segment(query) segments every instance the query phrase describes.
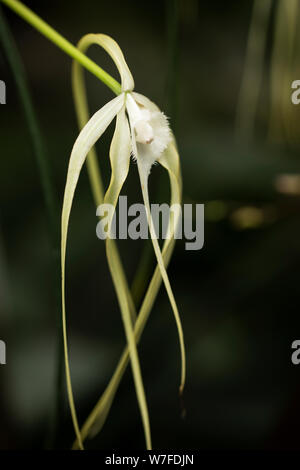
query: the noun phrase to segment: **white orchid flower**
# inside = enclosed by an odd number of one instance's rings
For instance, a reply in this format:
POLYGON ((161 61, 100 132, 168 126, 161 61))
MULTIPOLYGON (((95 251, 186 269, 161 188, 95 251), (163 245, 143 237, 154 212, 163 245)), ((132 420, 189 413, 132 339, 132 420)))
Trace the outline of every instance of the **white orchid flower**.
MULTIPOLYGON (((102 46, 110 55, 118 68, 121 78, 122 92, 94 114, 81 131, 74 144, 70 158, 63 202, 61 236, 62 297, 64 343, 68 395, 76 437, 77 446, 83 448, 83 441, 93 426, 97 425, 97 420, 103 422, 107 414, 115 392, 129 357, 131 362, 136 391, 143 423, 147 448, 151 449, 151 438, 149 418, 137 350, 137 343, 154 300, 153 291, 157 292, 160 284, 160 275, 163 281, 173 310, 179 333, 182 363, 180 390, 183 390, 185 379, 185 353, 182 329, 177 307, 166 270, 172 249, 172 243, 167 239, 161 252, 151 216, 148 189, 148 179, 152 165, 157 162, 168 170, 171 186, 172 202, 180 202, 181 194, 180 166, 175 142, 166 117, 153 102, 144 96, 134 92, 134 82, 119 46, 107 35, 85 35, 86 44, 96 43, 102 46), (110 148, 111 180, 104 197, 104 203, 116 207, 119 195, 128 174, 131 154, 137 165, 150 233, 158 265, 136 322, 132 310, 132 302, 117 251, 113 240, 107 239, 106 245, 108 262, 117 294, 125 330, 128 346, 121 359, 121 366, 110 390, 110 396, 106 395, 105 408, 97 409, 80 432, 72 392, 67 343, 65 297, 65 265, 67 237, 69 221, 74 195, 81 170, 89 153, 115 117, 116 125, 110 148)), ((174 215, 172 233, 174 234, 177 221, 174 215)), ((108 225, 108 234, 111 230, 112 213, 108 225)))

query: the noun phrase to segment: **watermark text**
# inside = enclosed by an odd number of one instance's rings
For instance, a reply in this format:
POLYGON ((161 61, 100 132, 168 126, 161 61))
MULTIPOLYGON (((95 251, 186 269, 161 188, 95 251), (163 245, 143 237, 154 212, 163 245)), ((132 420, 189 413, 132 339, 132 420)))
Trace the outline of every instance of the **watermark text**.
MULTIPOLYGON (((163 240, 173 238, 186 240, 185 247, 186 250, 201 250, 204 244, 204 204, 182 204, 174 204, 170 206, 165 203, 163 204, 151 204, 150 211, 154 237, 163 240)), ((147 239, 150 237, 148 220, 145 205, 138 203, 127 206, 127 196, 120 196, 118 205, 116 211, 113 205, 109 204, 102 204, 98 206, 96 214, 100 219, 96 227, 96 234, 99 239, 104 240, 108 238, 115 239, 125 239, 129 238, 134 240, 141 239, 147 239)))

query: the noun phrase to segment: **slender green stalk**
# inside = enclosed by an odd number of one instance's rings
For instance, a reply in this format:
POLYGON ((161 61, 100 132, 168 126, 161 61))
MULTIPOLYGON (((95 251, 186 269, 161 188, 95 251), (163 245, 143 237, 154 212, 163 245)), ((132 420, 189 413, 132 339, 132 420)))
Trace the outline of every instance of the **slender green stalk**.
POLYGON ((16 0, 0 0, 2 2, 10 8, 32 26, 48 39, 55 44, 67 54, 78 62, 98 78, 116 94, 121 94, 121 87, 119 83, 105 71, 89 58, 81 52, 72 44, 50 26, 37 15, 22 3, 16 0))
POLYGON ((51 236, 53 273, 53 282, 55 285, 55 291, 57 306, 57 330, 58 328, 57 343, 56 372, 56 383, 55 387, 56 391, 55 406, 53 421, 53 431, 51 439, 53 445, 58 430, 62 419, 62 401, 64 383, 63 378, 63 355, 61 335, 60 300, 60 286, 58 281, 60 276, 60 266, 59 249, 60 239, 58 209, 58 203, 55 191, 50 168, 49 160, 46 153, 37 117, 34 108, 26 78, 26 74, 18 51, 8 26, 3 16, 1 5, 0 7, 0 41, 15 79, 16 84, 31 137, 37 166, 39 173, 43 196, 46 209, 49 227, 51 236))

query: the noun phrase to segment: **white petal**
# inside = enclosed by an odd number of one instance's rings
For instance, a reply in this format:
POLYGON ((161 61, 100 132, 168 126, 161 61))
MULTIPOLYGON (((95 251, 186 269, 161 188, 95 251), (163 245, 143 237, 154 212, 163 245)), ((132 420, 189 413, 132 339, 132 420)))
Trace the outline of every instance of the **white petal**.
POLYGON ((63 333, 67 387, 67 388, 73 423, 77 438, 80 448, 83 448, 75 407, 71 382, 71 377, 69 364, 66 323, 65 292, 65 268, 66 246, 68 227, 73 198, 80 172, 87 155, 89 151, 108 126, 124 104, 124 94, 121 94, 108 103, 96 113, 92 117, 82 130, 74 144, 69 163, 67 178, 65 189, 62 213, 61 226, 61 264, 62 286, 62 311, 63 333))
POLYGON ((132 95, 136 102, 143 106, 152 112, 160 112, 160 110, 158 106, 153 102, 145 96, 141 94, 136 92, 132 92, 132 95))
POLYGON ((123 107, 117 116, 116 126, 110 149, 111 174, 111 178, 109 186, 104 198, 104 204, 112 204, 115 208, 122 187, 127 177, 129 169, 131 149, 131 139, 129 126, 125 111, 125 107, 123 107))
POLYGON ((144 96, 137 93, 129 93, 127 96, 126 103, 130 124, 137 146, 137 153, 145 163, 148 162, 148 174, 152 165, 156 161, 158 161, 164 151, 172 140, 172 135, 167 118, 154 103, 144 96))
POLYGON ((143 115, 141 108, 138 105, 134 98, 132 93, 128 93, 126 99, 126 106, 130 120, 132 126, 135 127, 136 123, 140 121, 146 120, 147 121, 150 117, 148 113, 148 115, 144 117, 144 113, 143 115))

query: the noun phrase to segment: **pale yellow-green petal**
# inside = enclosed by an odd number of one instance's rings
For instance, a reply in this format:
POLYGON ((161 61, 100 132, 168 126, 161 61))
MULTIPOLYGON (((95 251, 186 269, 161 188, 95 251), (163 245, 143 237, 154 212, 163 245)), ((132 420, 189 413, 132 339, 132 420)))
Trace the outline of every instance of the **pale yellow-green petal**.
MULTIPOLYGON (((72 74, 72 84, 75 106, 80 130, 89 119, 89 112, 84 79, 84 71, 82 66, 77 61, 73 61, 72 74)), ((103 203, 104 195, 103 185, 95 147, 92 147, 87 157, 86 163, 92 191, 95 203, 97 207, 103 203)), ((124 272, 116 244, 112 239, 111 242, 115 263, 118 267, 122 281, 122 288, 126 291, 131 313, 131 317, 135 320, 136 316, 135 308, 124 272)), ((93 44, 101 46, 101 41, 98 36, 102 37, 106 35, 89 34, 83 37, 79 42, 77 46, 81 52, 86 53, 87 49, 93 44)), ((126 63, 122 65, 124 70, 122 73, 126 79, 126 74, 130 74, 127 78, 128 81, 133 81, 130 79, 131 73, 126 71, 128 68, 126 63)), ((118 61, 120 62, 125 61, 122 55, 118 61)), ((116 290, 119 286, 115 286, 116 290)))
POLYGON ((181 355, 181 361, 182 365, 181 370, 181 377, 179 390, 182 394, 185 385, 186 367, 185 349, 183 331, 179 313, 173 292, 169 280, 159 244, 156 235, 151 213, 148 189, 148 167, 145 167, 141 160, 137 157, 137 161, 143 197, 146 210, 147 218, 151 237, 154 250, 164 283, 169 299, 174 315, 177 327, 179 339, 181 355))
POLYGON ((115 207, 117 203, 120 192, 128 174, 130 162, 131 148, 130 130, 125 112, 125 108, 124 106, 117 116, 116 129, 112 141, 110 151, 111 175, 110 183, 104 198, 104 204, 111 204, 115 207))
POLYGON ((121 86, 123 91, 132 91, 134 87, 134 81, 132 75, 126 62, 122 52, 119 46, 110 36, 103 34, 88 34, 83 36, 78 45, 79 50, 86 50, 90 45, 94 44, 98 45, 104 49, 110 56, 118 69, 121 79, 121 86))
MULTIPOLYGON (((89 119, 89 111, 84 76, 84 69, 77 61, 73 61, 72 72, 72 84, 74 100, 78 120, 79 128, 83 127, 89 119)), ((118 283, 114 285, 116 290, 126 294, 132 320, 135 321, 136 317, 136 312, 118 251, 116 241, 109 239, 109 252, 110 260, 119 276, 118 283)), ((95 147, 92 147, 87 158, 87 168, 94 200, 97 207, 103 203, 104 195, 103 187, 100 169, 98 163, 95 147)), ((120 50, 114 41, 111 41, 111 49, 116 45, 113 59, 118 62, 120 74, 121 74, 124 87, 129 88, 133 87, 133 80, 120 50)), ((84 54, 90 46, 94 44, 102 47, 106 37, 103 35, 93 35, 84 36, 80 41, 77 46, 84 54)), ((105 41, 108 45, 109 39, 105 41)), ((113 53, 106 49, 111 55, 113 53)), ((107 396, 109 400, 109 394, 107 396)), ((105 410, 102 412, 105 414, 105 410)))
MULTIPOLYGON (((123 288, 124 284, 121 278, 122 274, 115 262, 115 253, 110 238, 107 238, 106 243, 107 257, 111 274, 115 286, 117 286, 116 292, 121 313, 129 350, 133 374, 137 397, 141 413, 145 436, 147 449, 150 450, 152 446, 148 409, 144 389, 133 328, 131 313, 126 290, 123 288)), ((111 204, 115 209, 117 204, 118 198, 124 182, 127 177, 130 159, 131 149, 131 142, 130 131, 127 118, 124 107, 117 118, 116 130, 111 145, 110 154, 110 158, 112 170, 110 184, 104 199, 104 204, 111 204)), ((110 234, 110 229, 111 219, 108 222, 108 231, 110 234)))
MULTIPOLYGON (((147 164, 147 158, 143 159, 138 157, 138 152, 135 140, 133 137, 132 140, 133 154, 136 156, 141 183, 141 187, 144 201, 153 246, 157 260, 169 299, 174 315, 177 327, 179 339, 181 355, 181 361, 182 365, 181 370, 180 392, 182 392, 185 384, 186 368, 186 363, 184 339, 180 317, 177 306, 169 280, 164 264, 161 251, 156 237, 151 215, 148 188, 148 180, 149 172, 147 164)), ((151 111, 154 112, 159 110, 156 104, 143 95, 133 92, 133 96, 137 102, 151 111)), ((164 156, 161 163, 169 166, 173 164, 177 164, 177 158, 173 163, 171 159, 164 156)), ((171 145, 175 145, 174 140, 171 145)))
MULTIPOLYGON (((126 346, 113 375, 109 383, 101 397, 86 420, 81 430, 81 436, 84 441, 88 437, 92 437, 101 430, 105 422, 117 390, 129 361, 129 351, 126 346)), ((171 205, 181 203, 181 195, 182 191, 180 165, 179 157, 174 140, 172 141, 160 159, 160 163, 168 172, 171 189, 171 205)), ((155 300, 162 281, 160 270, 157 266, 148 288, 136 321, 134 327, 134 331, 136 342, 138 342, 142 334, 155 300)), ((170 227, 171 237, 165 240, 163 247, 162 254, 165 266, 167 267, 171 257, 174 248, 175 242, 173 235, 178 222, 178 218, 173 221, 170 227)), ((78 448, 78 439, 74 444, 74 448, 78 448)))
POLYGON ((82 445, 73 396, 69 363, 66 324, 65 293, 65 269, 66 247, 69 219, 74 195, 80 172, 86 157, 90 149, 106 129, 123 105, 124 101, 124 96, 120 95, 106 105, 93 116, 80 133, 74 144, 69 163, 63 204, 61 223, 61 260, 62 282, 62 313, 63 331, 67 389, 72 418, 75 431, 79 444, 82 449, 82 445))

